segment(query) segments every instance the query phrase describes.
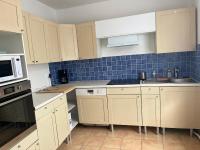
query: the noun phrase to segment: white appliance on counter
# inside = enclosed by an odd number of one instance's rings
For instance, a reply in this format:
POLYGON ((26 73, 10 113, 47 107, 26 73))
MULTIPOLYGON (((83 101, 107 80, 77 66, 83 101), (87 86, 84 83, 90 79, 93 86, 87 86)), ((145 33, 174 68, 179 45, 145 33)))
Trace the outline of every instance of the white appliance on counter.
POLYGON ((21 59, 19 55, 2 55, 4 56, 0 56, 0 83, 21 78, 23 77, 23 73, 21 59))

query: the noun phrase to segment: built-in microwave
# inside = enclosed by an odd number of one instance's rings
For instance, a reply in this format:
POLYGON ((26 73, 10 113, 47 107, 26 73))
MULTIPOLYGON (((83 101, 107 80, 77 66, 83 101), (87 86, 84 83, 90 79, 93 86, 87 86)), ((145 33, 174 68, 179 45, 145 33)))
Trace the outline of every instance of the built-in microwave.
POLYGON ((0 56, 0 82, 4 82, 12 80, 18 79, 23 77, 22 65, 20 56, 16 55, 9 55, 5 56, 0 56))

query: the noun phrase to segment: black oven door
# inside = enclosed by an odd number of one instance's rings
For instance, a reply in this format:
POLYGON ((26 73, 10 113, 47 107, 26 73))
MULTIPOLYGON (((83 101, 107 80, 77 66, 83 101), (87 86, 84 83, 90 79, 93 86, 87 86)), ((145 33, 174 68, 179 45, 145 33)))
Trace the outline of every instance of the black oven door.
POLYGON ((17 93, 19 94, 12 96, 14 95, 1 99, 0 100, 0 143, 0 147, 11 140, 18 135, 27 129, 34 124, 35 124, 35 117, 34 108, 33 104, 31 91, 25 91, 27 92, 17 93))

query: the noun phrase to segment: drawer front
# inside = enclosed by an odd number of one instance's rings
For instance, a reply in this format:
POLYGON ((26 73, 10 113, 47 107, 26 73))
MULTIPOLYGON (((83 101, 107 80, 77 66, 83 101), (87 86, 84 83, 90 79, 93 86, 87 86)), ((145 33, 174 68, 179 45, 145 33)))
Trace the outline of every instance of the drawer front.
POLYGON ((63 104, 66 104, 67 107, 67 100, 65 95, 62 96, 53 101, 52 103, 54 107, 55 108, 63 104))
POLYGON ((37 130, 36 130, 31 133, 21 141, 15 146, 12 148, 10 149, 12 150, 19 149, 23 149, 23 150, 27 149, 38 140, 37 130))
POLYGON ((107 94, 110 95, 115 95, 130 94, 140 94, 141 92, 140 91, 140 87, 133 87, 129 88, 125 87, 127 88, 122 87, 120 88, 107 88, 107 94))
POLYGON ((141 88, 142 94, 146 94, 151 95, 159 94, 159 87, 143 87, 141 88))
POLYGON ((36 120, 38 120, 49 113, 53 111, 54 108, 52 103, 48 104, 39 109, 35 111, 36 120))

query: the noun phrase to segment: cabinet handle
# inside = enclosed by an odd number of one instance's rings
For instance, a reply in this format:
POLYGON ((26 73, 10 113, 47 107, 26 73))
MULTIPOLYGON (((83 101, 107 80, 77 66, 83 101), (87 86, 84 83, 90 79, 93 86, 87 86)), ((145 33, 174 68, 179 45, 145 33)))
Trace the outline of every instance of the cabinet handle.
POLYGON ((21 148, 21 145, 18 145, 18 148, 21 148))
POLYGON ((35 62, 38 63, 38 61, 35 62))
POLYGON ((37 146, 39 146, 39 143, 36 143, 37 146))
POLYGON ((140 97, 141 96, 137 96, 138 100, 140 97))
POLYGON ((47 109, 47 107, 44 107, 44 109, 47 109))
POLYGON ((123 89, 125 88, 121 88, 121 91, 125 90, 123 89))
POLYGON ((159 89, 162 91, 163 91, 163 88, 159 89))
POLYGON ((56 112, 58 112, 58 110, 56 108, 56 112))
POLYGON ((152 88, 148 88, 149 92, 151 89, 152 88))

